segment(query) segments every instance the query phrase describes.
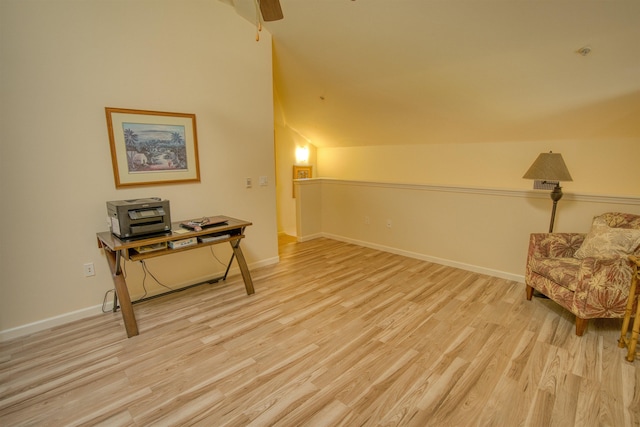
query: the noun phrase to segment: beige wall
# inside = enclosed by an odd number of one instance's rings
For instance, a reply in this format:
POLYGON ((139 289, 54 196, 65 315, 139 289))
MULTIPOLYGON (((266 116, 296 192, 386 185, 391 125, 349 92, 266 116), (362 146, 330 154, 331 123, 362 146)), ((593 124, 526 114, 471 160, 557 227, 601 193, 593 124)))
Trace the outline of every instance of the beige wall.
MULTIPOLYGON (((447 205, 429 198, 435 194, 425 187, 418 198, 401 185, 393 191, 373 191, 362 201, 362 185, 349 185, 351 193, 337 187, 316 187, 293 200, 291 172, 295 148, 307 141, 287 124, 277 107, 274 120, 270 36, 263 30, 259 44, 255 40, 255 28, 222 2, 203 0, 74 1, 70 0, 0 1, 0 43, 2 140, 0 147, 1 222, 6 226, 0 251, 0 331, 26 331, 59 316, 61 321, 96 313, 106 291, 113 288, 106 262, 95 241, 95 231, 105 229, 105 201, 153 196, 170 199, 174 219, 222 213, 253 221, 243 246, 251 267, 277 261, 276 231, 307 236, 325 232, 330 235, 420 256, 430 256, 518 274, 523 242, 509 242, 507 248, 517 247, 506 265, 496 264, 497 251, 487 251, 484 235, 474 235, 478 220, 498 225, 500 230, 516 229, 520 235, 547 227, 549 203, 546 196, 491 196, 476 204, 478 196, 455 192, 447 205), (196 113, 197 117, 202 183, 116 190, 113 181, 104 113, 104 106, 196 113), (457 222, 448 225, 455 242, 478 241, 477 259, 458 254, 454 245, 444 253, 432 253, 424 241, 443 249, 439 235, 423 236, 423 243, 399 233, 389 241, 386 228, 363 228, 363 214, 383 221, 392 214, 394 223, 413 230, 447 212, 444 208, 479 213, 461 232, 457 222), (84 278, 82 264, 95 262, 96 277, 84 278), (250 191, 244 187, 245 177, 252 177, 255 184, 250 191), (269 186, 257 186, 259 176, 268 176, 269 186), (296 222, 296 200, 299 214, 308 209, 303 221, 296 222), (409 212, 416 217, 403 217, 400 212, 409 212), (277 143, 274 157, 274 121, 277 143)), ((311 153, 314 175, 347 180, 507 189, 531 189, 531 182, 520 178, 540 151, 562 152, 575 181, 563 184, 567 196, 561 203, 558 227, 584 226, 591 211, 619 206, 600 200, 582 209, 583 199, 571 199, 571 193, 639 196, 640 171, 633 162, 640 140, 611 139, 595 141, 529 141, 526 135, 514 143, 441 144, 317 149, 311 153)), ((149 269, 165 283, 178 288, 222 269, 206 250, 148 261, 149 269)), ((141 265, 127 265, 133 296, 143 295, 141 265)), ((159 292, 161 287, 146 279, 147 293, 159 292)), ((224 260, 229 249, 218 247, 215 254, 224 260)))
POLYGON ((369 181, 470 186, 489 188, 531 189, 533 184, 522 177, 539 153, 551 151, 561 153, 573 178, 573 182, 562 183, 565 193, 575 192, 595 194, 640 196, 640 170, 637 166, 637 158, 640 151, 640 139, 623 139, 528 142, 525 134, 521 140, 510 143, 438 144, 336 148, 318 148, 319 176, 326 177, 369 181))
MULTIPOLYGON (((98 313, 105 292, 113 287, 105 257, 97 247, 95 233, 105 229, 106 201, 154 196, 170 200, 172 216, 175 220, 211 214, 225 214, 253 221, 243 245, 250 267, 277 261, 271 43, 269 34, 263 30, 260 43, 255 41, 255 28, 222 2, 205 0, 74 1, 70 0, 4 0, 0 3, 1 125, 2 130, 0 180, 2 187, 1 223, 5 225, 1 247, 0 332, 35 329, 39 323, 60 316, 61 321, 98 313), (104 107, 112 107, 196 113, 202 182, 198 184, 162 185, 144 188, 114 189, 104 107), (84 278, 83 263, 94 262, 97 275, 84 278), (269 186, 257 186, 259 176, 268 176, 269 186), (244 177, 253 177, 254 187, 246 190, 244 177)), ((149 269, 164 283, 175 287, 190 283, 220 268, 207 250, 197 250, 194 256, 163 257, 147 261, 149 269)), ((126 265, 134 296, 142 295, 140 263, 126 265)), ((160 287, 147 277, 148 292, 157 292, 160 287)), ((217 255, 225 258, 227 248, 218 248, 217 255)))
POLYGON ((295 133, 285 126, 276 123, 275 132, 276 137, 277 191, 278 227, 278 232, 284 234, 296 236, 295 199, 292 194, 293 190, 292 168, 295 163, 295 151, 299 139, 295 133))
POLYGON ((318 148, 318 176, 327 179, 301 184, 301 196, 298 202, 298 238, 304 240, 319 236, 326 236, 380 249, 522 281, 529 233, 547 231, 552 204, 548 191, 532 190, 533 182, 522 177, 539 153, 551 151, 562 153, 574 181, 562 183, 565 196, 559 203, 555 231, 588 232, 592 216, 609 211, 619 211, 640 214, 640 170, 637 166, 640 138, 627 139, 546 141, 529 141, 524 134, 522 140, 508 143, 442 144, 318 148), (388 219, 392 220, 392 228, 385 226, 388 219))
POLYGON ((293 196, 293 167, 296 163, 295 151, 297 147, 305 147, 309 148, 309 158, 306 165, 311 165, 313 175, 317 177, 317 148, 307 140, 304 136, 287 126, 284 114, 280 108, 276 91, 275 98, 275 140, 277 184, 277 200, 278 232, 292 236, 297 236, 296 207, 296 202, 293 196))

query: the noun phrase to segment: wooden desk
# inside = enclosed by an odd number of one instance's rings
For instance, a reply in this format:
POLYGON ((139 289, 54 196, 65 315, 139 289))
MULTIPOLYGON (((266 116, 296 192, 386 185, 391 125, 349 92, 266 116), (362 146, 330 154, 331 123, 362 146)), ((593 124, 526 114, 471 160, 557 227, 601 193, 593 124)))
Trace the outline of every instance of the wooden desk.
MULTIPOLYGON (((228 224, 206 228, 200 231, 189 231, 180 234, 173 232, 169 234, 134 240, 122 240, 118 238, 109 231, 97 233, 98 246, 104 249, 111 272, 116 291, 116 299, 114 303, 114 312, 117 307, 117 299, 119 301, 127 335, 131 337, 139 334, 132 303, 124 276, 121 267, 121 258, 136 261, 223 243, 229 242, 233 251, 225 272, 224 276, 211 279, 210 282, 226 278, 235 256, 243 278, 247 294, 254 294, 254 288, 248 267, 240 246, 240 242, 244 237, 244 229, 253 223, 229 217, 224 217, 228 224), (177 241, 193 237, 204 236, 212 234, 223 235, 229 233, 229 237, 219 240, 204 243, 199 241, 194 245, 173 249, 169 248, 140 253, 136 248, 157 244, 167 244, 172 241, 177 241)), ((174 222, 171 230, 186 230, 180 226, 180 222, 174 222)))

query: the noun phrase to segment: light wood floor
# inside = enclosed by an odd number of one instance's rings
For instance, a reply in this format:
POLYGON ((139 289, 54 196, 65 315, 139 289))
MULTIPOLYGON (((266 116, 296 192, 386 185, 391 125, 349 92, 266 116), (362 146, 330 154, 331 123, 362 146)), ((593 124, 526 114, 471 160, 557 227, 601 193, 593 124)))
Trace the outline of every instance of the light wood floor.
POLYGON ((222 283, 198 287, 134 306, 142 335, 127 340, 120 313, 106 314, 1 344, 0 363, 0 426, 57 425, 348 426, 636 426, 640 424, 640 362, 626 363, 623 349, 617 348, 620 320, 592 321, 584 337, 575 337, 572 317, 549 300, 525 301, 525 285, 326 239, 305 242, 282 244, 280 264, 253 270, 256 295, 247 296, 239 276, 222 283))

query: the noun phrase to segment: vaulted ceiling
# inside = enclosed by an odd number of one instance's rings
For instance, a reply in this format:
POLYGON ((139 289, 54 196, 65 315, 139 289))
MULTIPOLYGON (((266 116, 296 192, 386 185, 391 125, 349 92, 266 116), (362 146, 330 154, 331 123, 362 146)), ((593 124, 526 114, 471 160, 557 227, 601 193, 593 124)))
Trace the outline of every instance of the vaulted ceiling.
MULTIPOLYGON (((285 19, 262 24, 273 35, 274 55, 274 85, 286 125, 318 146, 338 146, 478 142, 507 142, 625 138, 640 138, 640 1, 636 0, 327 0, 280 0, 285 19)), ((221 0, 230 4, 251 23, 256 21, 254 0, 221 0)))

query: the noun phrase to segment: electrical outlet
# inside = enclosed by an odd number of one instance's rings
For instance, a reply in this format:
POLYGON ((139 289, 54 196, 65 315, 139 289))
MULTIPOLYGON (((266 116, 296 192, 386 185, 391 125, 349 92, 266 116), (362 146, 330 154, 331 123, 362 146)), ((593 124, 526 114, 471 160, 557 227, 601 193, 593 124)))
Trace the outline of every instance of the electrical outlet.
POLYGON ((94 276, 95 274, 94 264, 91 262, 89 263, 85 263, 84 266, 84 271, 85 277, 87 277, 94 276))
POLYGON ((252 188, 252 178, 250 177, 246 177, 245 180, 246 180, 245 182, 246 188, 252 188))
POLYGON ((259 185, 262 186, 267 186, 268 184, 268 180, 267 176, 260 176, 259 179, 259 185))

